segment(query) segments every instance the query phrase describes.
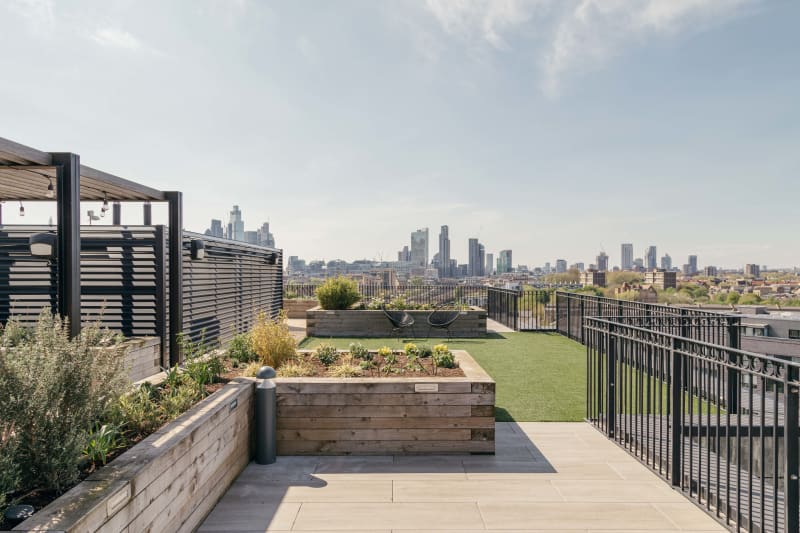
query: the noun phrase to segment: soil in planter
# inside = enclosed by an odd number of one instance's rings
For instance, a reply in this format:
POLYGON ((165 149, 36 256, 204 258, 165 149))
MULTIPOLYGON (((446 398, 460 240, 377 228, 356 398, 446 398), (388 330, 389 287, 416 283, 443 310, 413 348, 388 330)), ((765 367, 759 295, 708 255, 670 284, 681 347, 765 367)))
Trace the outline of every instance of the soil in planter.
MULTIPOLYGON (((360 369, 360 374, 352 377, 379 378, 386 378, 401 377, 410 378, 415 377, 419 378, 430 377, 465 377, 464 372, 459 368, 434 368, 432 358, 419 358, 409 365, 409 358, 404 354, 395 354, 397 361, 391 365, 387 365, 385 358, 373 353, 372 367, 368 369, 360 369)), ((349 358, 349 354, 341 352, 339 362, 326 368, 313 353, 299 353, 298 358, 302 357, 313 368, 313 372, 303 377, 342 377, 334 375, 336 366, 349 358)), ((349 363, 359 367, 361 360, 354 358, 349 363)))

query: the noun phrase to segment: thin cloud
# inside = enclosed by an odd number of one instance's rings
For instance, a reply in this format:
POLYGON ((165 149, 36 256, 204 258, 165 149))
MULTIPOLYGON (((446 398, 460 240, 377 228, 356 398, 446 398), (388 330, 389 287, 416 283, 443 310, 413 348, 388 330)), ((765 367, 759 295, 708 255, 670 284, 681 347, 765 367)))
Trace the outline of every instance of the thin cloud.
POLYGON ((130 33, 120 28, 112 26, 96 28, 96 30, 89 38, 102 47, 119 49, 135 53, 145 52, 156 55, 163 55, 162 52, 145 44, 139 39, 130 33))
POLYGON ((537 48, 528 51, 539 66, 542 91, 548 96, 557 98, 566 77, 574 73, 581 73, 600 67, 627 48, 639 45, 654 37, 672 36, 685 31, 699 31, 726 22, 760 0, 442 0, 426 0, 426 10, 439 24, 446 35, 463 40, 468 47, 482 47, 497 51, 510 51, 513 39, 524 34, 536 36, 537 48))
POLYGON ((52 0, 11 0, 5 5, 11 12, 23 18, 26 22, 33 33, 40 35, 49 35, 55 27, 55 18, 54 5, 52 0))

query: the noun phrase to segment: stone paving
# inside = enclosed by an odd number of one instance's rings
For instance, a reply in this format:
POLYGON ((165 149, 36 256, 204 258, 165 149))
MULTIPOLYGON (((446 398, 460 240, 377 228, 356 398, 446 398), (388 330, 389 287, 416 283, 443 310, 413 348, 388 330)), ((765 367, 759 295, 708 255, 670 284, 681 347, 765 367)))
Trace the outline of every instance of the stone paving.
POLYGON ((279 457, 276 464, 265 466, 250 464, 238 478, 200 528, 200 532, 331 531, 373 532, 488 531, 506 532, 683 531, 703 532, 727 530, 586 423, 497 423, 497 455, 488 456, 279 457))

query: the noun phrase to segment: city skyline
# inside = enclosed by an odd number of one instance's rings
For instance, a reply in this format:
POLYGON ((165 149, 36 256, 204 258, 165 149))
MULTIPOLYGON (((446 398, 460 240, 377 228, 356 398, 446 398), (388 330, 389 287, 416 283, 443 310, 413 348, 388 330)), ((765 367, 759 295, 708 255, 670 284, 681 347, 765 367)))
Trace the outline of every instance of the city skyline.
MULTIPOLYGON (((466 257, 468 237, 514 249, 516 264, 540 264, 560 258, 589 263, 599 249, 613 250, 619 242, 656 243, 680 264, 693 253, 705 264, 738 269, 746 261, 787 268, 800 264, 793 215, 798 194, 800 65, 796 60, 800 3, 750 0, 687 2, 618 1, 605 8, 575 0, 526 2, 409 2, 398 4, 343 2, 325 8, 301 2, 268 5, 251 1, 225 5, 208 0, 151 4, 66 2, 39 1, 0 4, 0 48, 15 52, 0 55, 0 69, 13 73, 0 88, 6 103, 3 126, 20 142, 50 150, 66 145, 91 156, 82 163, 185 194, 185 229, 203 232, 222 206, 236 203, 255 220, 271 220, 288 255, 333 258, 392 258, 412 227, 438 228, 443 219, 451 226, 452 257, 466 257), (754 188, 774 193, 765 201, 754 200, 754 188), (62 56, 82 58, 65 66, 62 56), (48 84, 29 84, 46 75, 48 84)), ((47 222, 55 207, 30 203, 23 219, 6 204, 5 223, 47 222)), ((139 224, 141 209, 123 206, 123 223, 139 224)), ((165 208, 153 206, 154 222, 166 223, 165 208)), ((87 201, 81 212, 100 207, 87 201)))

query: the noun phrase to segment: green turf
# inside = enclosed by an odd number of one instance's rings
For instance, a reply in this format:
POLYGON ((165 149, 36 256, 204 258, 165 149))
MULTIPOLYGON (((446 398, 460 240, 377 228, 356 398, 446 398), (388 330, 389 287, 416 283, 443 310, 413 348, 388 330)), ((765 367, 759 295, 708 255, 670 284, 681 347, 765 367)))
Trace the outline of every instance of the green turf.
MULTIPOLYGON (((414 343, 432 345, 444 342, 452 349, 467 350, 497 383, 496 396, 496 417, 498 421, 582 421, 585 416, 586 351, 583 346, 558 334, 540 333, 505 333, 501 334, 490 334, 486 339, 469 339, 455 340, 448 343, 442 339, 418 340, 414 343)), ((357 341, 372 349, 387 346, 400 349, 403 344, 395 339, 343 338, 330 339, 308 338, 301 343, 301 348, 312 348, 323 342, 329 342, 344 350, 352 342, 357 341)))

